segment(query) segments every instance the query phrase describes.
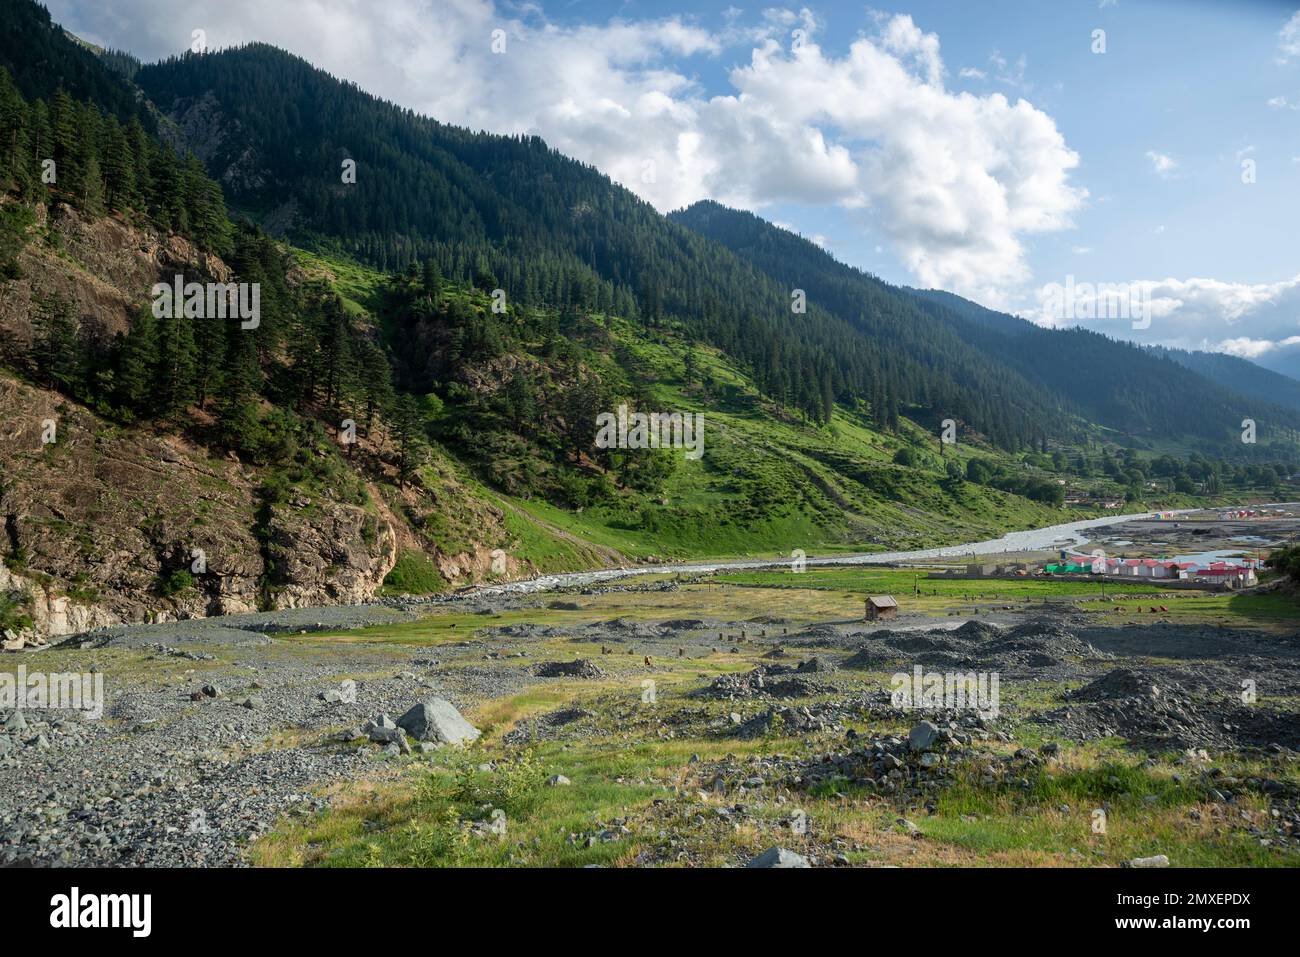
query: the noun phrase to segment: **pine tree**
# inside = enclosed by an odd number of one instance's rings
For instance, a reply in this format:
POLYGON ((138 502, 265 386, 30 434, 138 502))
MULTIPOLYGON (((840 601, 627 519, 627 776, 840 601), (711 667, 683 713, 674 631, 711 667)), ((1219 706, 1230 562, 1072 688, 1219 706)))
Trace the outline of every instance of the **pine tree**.
POLYGON ((41 179, 44 160, 53 158, 53 136, 48 106, 43 100, 37 100, 30 108, 28 125, 29 167, 31 171, 31 189, 28 196, 43 201, 47 198, 49 188, 41 179))
POLYGON ((242 330, 237 322, 226 323, 227 332, 226 349, 222 371, 223 391, 218 403, 218 432, 220 440, 229 447, 252 452, 256 450, 260 433, 257 399, 262 383, 262 377, 255 338, 252 330, 242 330))
POLYGON ((96 217, 103 214, 104 208, 104 197, 105 191, 104 182, 98 158, 92 154, 86 160, 83 174, 81 180, 79 198, 79 207, 88 217, 96 217))
POLYGON ((83 144, 78 127, 79 120, 76 105, 61 87, 55 95, 51 111, 51 121, 53 154, 51 158, 55 161, 56 186, 61 191, 72 196, 81 196, 82 187, 83 144))
POLYGON ((406 392, 397 399, 393 416, 393 434, 398 446, 398 484, 407 484, 424 463, 426 452, 423 436, 423 420, 415 396, 406 392))
POLYGON ((68 394, 73 394, 80 366, 80 354, 77 341, 77 322, 71 300, 58 292, 35 295, 35 308, 33 320, 35 334, 32 355, 38 379, 50 387, 68 394))
POLYGON ((221 321, 201 321, 196 324, 193 337, 195 350, 194 373, 194 400, 201 408, 205 406, 209 397, 217 390, 221 388, 221 376, 226 348, 226 329, 221 321))
POLYGON ((149 211, 154 190, 150 167, 152 144, 138 118, 132 117, 125 130, 125 138, 131 154, 132 170, 132 177, 136 187, 138 199, 145 211, 149 211))
POLYGON ((431 259, 424 259, 421 283, 423 289, 426 294, 436 299, 440 293, 441 279, 436 263, 431 259))
POLYGON ((194 322, 219 324, 221 320, 211 319, 195 320, 184 316, 181 309, 175 308, 173 317, 165 317, 157 320, 157 353, 153 389, 157 411, 164 416, 172 414, 189 404, 195 398, 197 373, 194 322))
POLYGON ((365 430, 369 435, 376 413, 389 407, 393 399, 389 362, 383 350, 376 344, 367 340, 362 343, 360 350, 360 367, 362 387, 362 394, 365 410, 365 430))
POLYGON ((139 199, 135 177, 135 160, 125 133, 115 119, 110 117, 106 123, 103 165, 106 189, 106 201, 108 208, 114 211, 122 211, 138 205, 139 199))
POLYGON ((154 383, 153 376, 158 363, 159 350, 157 321, 150 306, 144 306, 137 316, 128 333, 119 341, 117 371, 115 378, 118 402, 125 408, 141 414, 149 408, 154 383))
POLYGON ((352 330, 347 312, 337 296, 330 296, 324 301, 320 345, 322 373, 324 381, 326 406, 336 410, 342 393, 344 381, 352 367, 351 342, 352 330))
POLYGON ((4 68, 0 66, 0 193, 11 191, 25 193, 29 192, 32 168, 28 162, 29 150, 28 112, 26 104, 4 68))

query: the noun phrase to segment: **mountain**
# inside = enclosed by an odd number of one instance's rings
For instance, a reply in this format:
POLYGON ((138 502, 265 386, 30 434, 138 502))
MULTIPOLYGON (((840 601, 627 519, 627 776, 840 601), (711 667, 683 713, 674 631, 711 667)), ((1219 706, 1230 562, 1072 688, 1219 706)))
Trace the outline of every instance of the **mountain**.
MULTIPOLYGON (((736 358, 689 337, 666 318, 593 290, 578 272, 540 275, 576 281, 538 291, 558 304, 495 308, 495 277, 442 275, 434 259, 389 275, 338 256, 309 254, 228 219, 222 191, 193 156, 182 157, 132 119, 124 127, 106 103, 75 99, 58 85, 48 100, 28 98, 0 71, 0 223, 0 403, 11 426, 0 439, 0 513, 5 516, 0 569, 0 630, 79 631, 99 624, 367 599, 382 590, 430 592, 495 577, 517 577, 649 558, 934 543, 954 533, 983 538, 1009 526, 1050 522, 1062 492, 1043 475, 975 444, 946 459, 914 447, 928 440, 904 417, 889 435, 874 430, 865 414, 831 407, 832 430, 764 395, 736 358), (708 410, 707 438, 696 461, 671 450, 607 449, 592 445, 595 416, 624 402, 640 409, 708 410), (255 329, 181 313, 157 315, 150 302, 155 282, 257 282, 262 311, 255 329), (981 482, 954 482, 946 468, 978 454, 981 482), (55 182, 39 177, 47 153, 58 161, 55 182), (344 422, 354 423, 356 442, 343 443, 344 422)), ((673 226, 687 249, 708 242, 673 226)))
POLYGON ((1242 358, 1225 354, 1157 347, 1150 347, 1151 351, 1168 358, 1241 395, 1300 411, 1300 382, 1288 375, 1268 369, 1242 358))
MULTIPOLYGON (((924 357, 927 350, 968 364, 998 369, 1002 379, 995 395, 1000 403, 1022 401, 1039 410, 1051 402, 1063 412, 1145 442, 1188 436, 1218 446, 1238 435, 1242 416, 1251 415, 1290 442, 1300 422, 1295 410, 1274 399, 1249 398, 1167 356, 1081 329, 1050 330, 974 304, 950 293, 894 287, 838 261, 816 244, 752 215, 707 201, 673 214, 674 220, 718 241, 780 283, 806 288, 810 301, 824 302, 841 315, 861 307, 860 325, 869 336, 889 335, 901 348, 924 357), (877 316, 898 315, 908 332, 881 329, 877 316)), ((1053 438, 1071 437, 1061 430, 1062 415, 1045 418, 1043 427, 1053 438)))
POLYGON ((117 57, 78 41, 53 22, 47 8, 30 0, 0 0, 0 21, 5 27, 0 33, 0 64, 9 74, 17 88, 26 99, 51 99, 60 88, 75 100, 91 101, 124 123, 134 117, 152 129, 153 118, 138 90, 120 73, 107 69, 101 55, 117 57))
MULTIPOLYGON (((1171 360, 1195 372, 1231 392, 1290 410, 1300 410, 1300 382, 1292 376, 1228 354, 1187 350, 1151 345, 1148 350, 1158 357, 1171 360)), ((951 293, 939 290, 907 290, 913 295, 930 301, 960 315, 972 323, 1010 337, 1027 334, 1038 328, 1028 320, 991 310, 951 293)))
POLYGON ((299 242, 341 250, 383 268, 403 268, 414 259, 431 258, 443 274, 472 282, 489 274, 517 302, 539 305, 589 304, 655 324, 676 323, 687 335, 719 348, 743 363, 765 394, 817 421, 826 421, 831 403, 869 405, 878 421, 894 424, 902 407, 958 418, 1004 448, 1023 447, 1063 420, 1049 398, 1026 389, 1001 390, 1007 372, 950 340, 933 347, 912 330, 914 316, 891 314, 896 302, 858 303, 845 310, 813 298, 803 314, 792 311, 792 288, 764 274, 723 246, 661 216, 649 205, 594 170, 549 149, 538 139, 503 137, 454 129, 377 99, 277 49, 257 44, 207 55, 188 55, 141 68, 135 79, 172 122, 178 145, 196 152, 223 184, 232 203, 299 242), (357 161, 357 183, 342 185, 339 171, 345 158, 357 161))
MULTIPOLYGON (((597 172, 530 139, 467 133, 386 104, 272 47, 256 46, 136 67, 128 56, 95 54, 27 9, 39 42, 7 49, 23 88, 0 67, 0 404, 11 427, 0 436, 0 630, 33 626, 59 633, 114 621, 363 600, 383 592, 429 593, 487 580, 655 559, 918 547, 1061 521, 1064 500, 1180 505, 1220 496, 1279 495, 1297 457, 1273 432, 1232 460, 1195 450, 1145 457, 1088 417, 1089 406, 1014 350, 1038 334, 1006 335, 995 318, 878 282, 754 218, 710 205, 668 219, 597 172), (196 312, 156 310, 155 283, 177 280, 258 288, 262 313, 253 327, 196 312), (703 417, 696 450, 596 442, 598 421, 623 408, 703 417), (944 417, 962 424, 957 445, 937 440, 944 417), (57 179, 43 178, 46 158, 56 159, 57 179), (356 183, 339 175, 355 159, 356 183)), ((1144 372, 1167 365, 1201 389, 1213 386, 1175 363, 1145 355, 1144 372)), ((1150 394, 1143 427, 1169 419, 1168 404, 1150 394)), ((1171 419, 1170 436, 1215 435, 1171 419)))

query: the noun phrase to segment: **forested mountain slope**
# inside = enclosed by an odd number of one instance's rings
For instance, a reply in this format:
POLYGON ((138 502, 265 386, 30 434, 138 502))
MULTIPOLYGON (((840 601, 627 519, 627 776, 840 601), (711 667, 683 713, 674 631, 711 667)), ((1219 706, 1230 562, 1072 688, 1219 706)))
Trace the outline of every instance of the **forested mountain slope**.
POLYGON ((92 102, 124 123, 135 117, 151 128, 153 120, 142 95, 117 72, 105 69, 105 61, 85 46, 72 41, 60 26, 53 22, 46 8, 29 0, 0 0, 0 63, 25 99, 51 99, 60 88, 75 100, 92 102))
POLYGON ((1230 390, 1265 403, 1280 405, 1293 410, 1300 410, 1300 381, 1278 372, 1263 368, 1255 363, 1239 357, 1226 354, 1151 347, 1151 351, 1188 368, 1230 390))
MULTIPOLYGON (((1232 447, 1244 416, 1256 418, 1269 436, 1293 444, 1300 421, 1295 410, 1255 392, 1250 399, 1189 366, 1132 344, 1080 329, 1052 330, 987 309, 950 294, 894 287, 838 261, 815 244, 749 214, 704 201, 672 215, 674 219, 720 242, 778 281, 807 289, 810 299, 826 302, 842 314, 861 303, 864 324, 872 335, 888 334, 907 349, 909 340, 897 326, 878 331, 881 316, 904 316, 903 326, 943 357, 968 356, 973 367, 999 370, 1002 384, 982 388, 999 407, 1040 397, 1037 407, 1050 396, 1062 409, 1124 435, 1142 439, 1196 438, 1207 446, 1232 447)), ((1045 430, 1055 438, 1061 435, 1058 416, 1045 430)))
MULTIPOLYGON (((741 362, 764 394, 817 422, 826 422, 833 404, 864 408, 878 426, 894 428, 903 409, 928 423, 951 416, 1005 450, 1078 438, 1081 416, 1102 417, 1135 434, 1188 430, 1210 442, 1225 441, 1227 418, 1190 416, 1167 390, 1203 384, 1178 370, 1143 367, 1123 382, 1104 380, 1077 389, 1077 376, 1063 382, 1027 361, 1008 364, 993 343, 967 342, 951 316, 933 316, 919 299, 825 260, 816 274, 794 276, 791 266, 811 261, 767 224, 754 218, 751 234, 764 236, 765 250, 734 234, 736 217, 706 203, 671 220, 592 169, 558 154, 536 138, 512 138, 458 130, 377 99, 274 47, 252 45, 207 55, 188 55, 140 69, 136 80, 173 123, 176 142, 197 153, 226 188, 229 201, 301 242, 338 249, 386 269, 432 258, 443 275, 489 288, 496 282, 519 303, 614 312, 654 327, 669 324, 741 362), (806 314, 791 310, 795 288, 809 292, 806 314), (344 161, 356 160, 356 183, 341 181, 344 161), (702 225, 709 209, 715 226, 728 222, 728 237, 702 225)), ((1059 362, 1088 376, 1107 372, 1091 359, 1092 343, 1079 339, 1079 363, 1059 362)), ((1064 337, 1051 348, 1073 347, 1064 337)))

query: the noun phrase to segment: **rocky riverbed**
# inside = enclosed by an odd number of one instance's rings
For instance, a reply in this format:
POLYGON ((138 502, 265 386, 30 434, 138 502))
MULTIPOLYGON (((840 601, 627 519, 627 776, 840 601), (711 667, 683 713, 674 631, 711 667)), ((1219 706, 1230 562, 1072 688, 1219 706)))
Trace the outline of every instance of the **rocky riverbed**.
MULTIPOLYGON (((1265 801, 1272 817, 1251 823, 1262 842, 1293 848, 1300 824, 1291 769, 1300 746, 1300 639, 1293 632, 1171 623, 1114 626, 1070 607, 1013 609, 977 620, 927 619, 890 628, 766 615, 737 620, 678 616, 654 603, 678 585, 639 584, 638 614, 620 617, 595 613, 591 596, 475 596, 450 603, 319 608, 95 631, 45 649, 5 656, 5 669, 102 676, 105 698, 102 718, 38 707, 0 712, 0 865, 235 866, 247 863, 249 842, 282 825, 326 810, 355 783, 397 779, 443 745, 408 733, 399 717, 431 698, 471 716, 523 692, 554 693, 570 702, 515 723, 484 727, 499 747, 610 740, 761 741, 790 734, 806 738, 805 753, 764 756, 689 769, 705 789, 753 791, 771 784, 793 801, 801 790, 844 781, 893 801, 904 819, 969 769, 995 783, 1023 779, 1025 766, 1052 762, 1067 748, 1116 739, 1132 754, 1188 764, 1209 802, 1265 801), (996 717, 961 708, 901 705, 890 693, 889 675, 914 669, 999 674, 1002 694, 996 717), (703 670, 655 709, 644 708, 646 682, 681 678, 696 661, 703 670), (1213 779, 1213 760, 1220 755, 1265 763, 1277 773, 1213 779), (423 616, 454 612, 476 621, 431 643, 422 633, 423 616), (923 721, 935 730, 925 747, 908 746, 906 729, 923 721), (1039 742, 1022 754, 1021 737, 1039 742)), ((643 862, 689 861, 698 842, 674 832, 643 862)), ((812 859, 834 864, 841 851, 828 843, 812 859)), ((654 805, 651 817, 670 816, 673 807, 654 805)), ((671 826, 693 828, 692 814, 671 826)))

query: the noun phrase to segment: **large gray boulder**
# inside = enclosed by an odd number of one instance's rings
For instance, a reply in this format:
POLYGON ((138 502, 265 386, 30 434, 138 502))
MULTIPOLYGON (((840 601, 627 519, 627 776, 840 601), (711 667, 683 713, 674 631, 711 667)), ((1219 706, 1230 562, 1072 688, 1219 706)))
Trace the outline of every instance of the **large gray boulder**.
POLYGON ((804 857, 785 848, 773 847, 752 859, 745 867, 750 868, 811 868, 809 861, 804 857))
POLYGON ((930 721, 921 721, 910 730, 908 738, 908 745, 911 750, 924 752, 932 748, 938 739, 939 728, 930 721))
POLYGON ((439 697, 431 697, 417 704, 397 719, 397 726, 405 731, 418 741, 428 741, 456 745, 472 743, 482 733, 466 721, 451 703, 439 697))

